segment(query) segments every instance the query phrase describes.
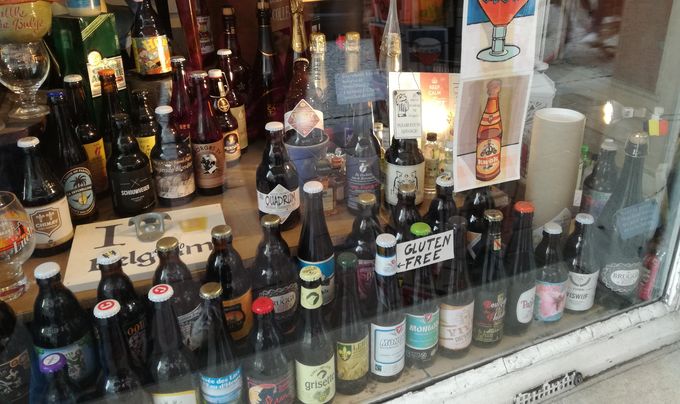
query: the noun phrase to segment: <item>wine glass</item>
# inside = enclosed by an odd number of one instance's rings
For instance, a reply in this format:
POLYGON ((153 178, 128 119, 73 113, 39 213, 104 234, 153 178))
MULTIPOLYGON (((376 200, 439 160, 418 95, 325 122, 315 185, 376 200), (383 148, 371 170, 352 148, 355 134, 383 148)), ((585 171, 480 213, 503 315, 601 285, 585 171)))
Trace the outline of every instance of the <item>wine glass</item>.
POLYGON ((13 193, 0 190, 0 299, 6 301, 13 300, 21 296, 27 290, 27 279, 22 269, 22 264, 32 256, 35 245, 35 236, 33 226, 29 217, 21 204, 13 193))
POLYGON ((492 43, 490 47, 482 50, 477 54, 477 58, 484 61, 493 62, 500 62, 508 60, 516 56, 520 53, 520 47, 513 45, 506 45, 505 42, 507 31, 507 26, 511 23, 515 16, 526 4, 529 0, 478 0, 481 7, 484 12, 493 26, 492 35, 492 43))
POLYGON ((9 112, 8 117, 16 119, 33 119, 46 115, 49 111, 46 106, 36 104, 36 92, 47 77, 50 66, 50 61, 46 47, 42 41, 20 43, 8 43, 0 45, 0 83, 19 96, 19 104, 9 112))

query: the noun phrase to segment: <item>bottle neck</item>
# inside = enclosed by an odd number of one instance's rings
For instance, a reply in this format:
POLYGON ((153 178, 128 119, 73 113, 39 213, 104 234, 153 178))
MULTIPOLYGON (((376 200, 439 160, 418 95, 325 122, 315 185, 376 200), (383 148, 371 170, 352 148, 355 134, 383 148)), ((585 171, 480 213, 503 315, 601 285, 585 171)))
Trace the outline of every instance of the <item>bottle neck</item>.
POLYGON ((327 83, 325 67, 325 52, 313 52, 311 58, 311 62, 309 74, 310 74, 312 87, 321 91, 321 93, 325 92, 327 87, 327 83))
POLYGON ((81 82, 80 84, 65 85, 66 100, 69 105, 72 120, 74 125, 78 126, 86 124, 90 124, 88 110, 85 101, 85 93, 81 82))
POLYGON ((153 322, 153 327, 154 333, 153 337, 154 345, 153 350, 157 353, 175 352, 181 348, 183 344, 177 320, 170 300, 153 304, 154 309, 153 322))
POLYGON ((300 57, 308 57, 308 48, 307 36, 305 31, 303 11, 303 5, 301 0, 290 0, 292 25, 291 30, 291 46, 293 53, 294 60, 300 57))
POLYGON ((616 150, 604 150, 600 152, 600 155, 596 163, 593 171, 593 175, 599 178, 604 178, 615 171, 615 160, 616 150))
POLYGON ((122 112, 119 101, 117 96, 118 92, 117 85, 114 77, 110 79, 108 78, 101 80, 101 92, 104 108, 108 113, 107 115, 111 116, 114 114, 122 112))
POLYGON ((258 50, 263 54, 267 56, 273 56, 274 53, 272 44, 271 17, 271 10, 258 10, 257 14, 259 27, 258 32, 258 50))
POLYGON ((267 162, 266 164, 270 167, 283 165, 285 162, 289 161, 289 157, 287 151, 283 142, 283 131, 272 131, 268 140, 267 152, 264 156, 267 162))
POLYGON ((255 314, 255 327, 254 329, 255 333, 254 350, 256 355, 260 353, 273 353, 272 348, 279 347, 280 343, 280 338, 276 331, 274 317, 274 311, 263 315, 255 314))
POLYGON ((304 281, 300 288, 300 294, 301 314, 305 321, 305 325, 308 327, 321 327, 323 321, 321 316, 322 298, 322 292, 320 282, 316 282, 311 285, 305 285, 304 281))
POLYGON ((263 229, 263 236, 265 244, 269 245, 282 242, 283 240, 281 236, 281 232, 279 226, 264 226, 263 229))
POLYGON ((69 150, 78 150, 81 146, 75 142, 75 137, 72 133, 72 127, 67 108, 65 102, 59 102, 50 106, 51 111, 50 115, 54 121, 57 127, 58 144, 59 150, 62 155, 69 150))
POLYGON ((623 207, 639 202, 642 198, 642 182, 644 167, 644 157, 635 157, 626 155, 621 173, 618 178, 618 182, 616 190, 621 193, 623 201, 623 207))
POLYGON ((500 225, 502 224, 498 221, 487 221, 487 227, 485 235, 485 244, 487 253, 500 254, 502 247, 500 225))
POLYGON ((355 72, 359 71, 360 61, 360 51, 346 51, 346 62, 345 71, 349 73, 355 72))
POLYGON ((223 19, 224 30, 225 46, 226 48, 231 50, 234 56, 238 58, 240 57, 240 47, 238 43, 235 16, 224 16, 223 19))
POLYGON ((114 153, 116 152, 120 154, 130 154, 136 151, 139 151, 139 147, 137 142, 132 133, 131 127, 128 125, 118 128, 114 129, 114 138, 112 143, 117 147, 113 148, 114 153))
POLYGON ((305 194, 306 196, 305 223, 319 223, 323 221, 318 218, 323 218, 323 192, 311 194, 305 194))
POLYGON ((40 193, 58 193, 57 183, 58 182, 54 174, 38 151, 37 147, 31 147, 24 150, 25 155, 24 162, 24 178, 23 182, 24 200, 29 199, 33 196, 33 189, 41 189, 40 193), (44 192, 41 188, 45 188, 44 192))
POLYGON ((102 357, 102 363, 108 371, 107 374, 115 374, 122 369, 130 369, 131 365, 129 349, 117 316, 108 319, 98 320, 98 327, 100 343, 100 350, 102 357))

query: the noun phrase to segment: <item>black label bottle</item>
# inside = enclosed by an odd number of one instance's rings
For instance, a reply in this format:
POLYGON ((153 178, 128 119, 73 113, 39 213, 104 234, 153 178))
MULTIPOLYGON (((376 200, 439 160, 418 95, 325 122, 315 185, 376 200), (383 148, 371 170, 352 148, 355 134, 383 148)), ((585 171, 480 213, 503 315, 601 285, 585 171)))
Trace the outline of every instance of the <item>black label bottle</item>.
POLYGON ((569 280, 567 284, 567 289, 565 309, 570 312, 584 313, 593 307, 599 273, 599 267, 596 258, 592 235, 594 220, 593 216, 585 213, 578 213, 575 219, 575 229, 566 241, 563 251, 563 255, 569 270, 569 280))
POLYGON ((402 184, 411 183, 415 186, 415 204, 418 205, 423 202, 424 190, 425 158, 418 146, 416 139, 395 139, 392 140, 389 148, 385 151, 386 168, 385 191, 385 207, 392 207, 398 204, 398 189, 402 184))
POLYGON ((226 166, 232 166, 236 164, 241 156, 241 150, 239 140, 238 122, 231 112, 229 102, 227 98, 227 93, 229 89, 228 84, 224 78, 224 73, 219 69, 209 69, 208 74, 209 92, 213 110, 217 119, 218 125, 223 137, 225 158, 226 166))
POLYGON ((69 376, 69 371, 66 357, 59 353, 54 353, 44 356, 40 361, 40 370, 46 379, 46 386, 42 398, 42 403, 49 404, 76 404, 78 401, 78 387, 71 380, 69 376))
POLYGON ((32 361, 37 360, 33 356, 33 348, 31 344, 31 337, 28 331, 22 323, 18 321, 14 311, 6 302, 0 300, 0 339, 2 347, 0 354, 0 382, 4 386, 0 393, 0 399, 8 403, 17 403, 28 402, 29 396, 29 384, 32 379, 32 361))
POLYGON ((189 95, 190 85, 188 76, 186 70, 186 59, 182 56, 174 56, 171 58, 172 74, 172 92, 170 102, 170 106, 173 108, 171 117, 182 141, 186 143, 190 143, 191 131, 191 127, 192 103, 189 95))
POLYGON ((149 91, 144 89, 133 90, 131 95, 133 107, 131 116, 133 125, 133 132, 141 151, 151 160, 150 154, 156 142, 160 128, 153 113, 154 109, 150 104, 149 96, 149 91))
POLYGON ((561 225, 550 221, 543 228, 543 238, 536 248, 535 253, 535 259, 537 268, 536 283, 536 293, 534 309, 534 317, 537 321, 552 322, 560 320, 565 309, 568 274, 568 270, 562 257, 560 249, 560 241, 562 233, 561 225))
POLYGON ((233 53, 231 49, 221 49, 217 51, 218 59, 218 66, 223 73, 225 78, 226 88, 226 98, 229 103, 230 111, 237 122, 239 146, 242 154, 247 153, 248 141, 248 135, 246 115, 246 98, 243 91, 245 84, 236 81, 243 79, 231 70, 234 68, 238 68, 233 60, 233 53))
POLYGON ((303 403, 324 403, 329 402, 334 398, 336 390, 335 359, 335 350, 331 340, 326 334, 321 313, 323 298, 321 283, 322 275, 320 269, 315 266, 306 266, 300 270, 300 297, 301 311, 296 333, 297 347, 295 355, 296 388, 297 400, 303 403))
POLYGON ((591 214, 595 219, 599 216, 611 195, 616 184, 618 174, 615 159, 618 148, 613 139, 605 139, 601 145, 599 155, 591 174, 585 178, 583 185, 583 192, 580 210, 581 212, 591 214))
POLYGON ((324 131, 323 109, 323 101, 315 92, 311 91, 310 82, 309 61, 303 57, 294 61, 293 70, 293 75, 284 104, 286 112, 283 119, 285 130, 285 144, 302 147, 319 145, 328 139, 324 131))
POLYGON ((261 217, 266 214, 278 215, 281 220, 281 230, 287 230, 293 228, 300 221, 300 202, 299 179, 295 165, 291 162, 283 142, 283 124, 279 122, 268 122, 265 127, 269 135, 261 163, 257 166, 256 177, 256 182, 258 209, 261 217))
POLYGON ((134 0, 139 3, 131 30, 132 50, 136 73, 143 77, 156 77, 164 75, 171 71, 170 58, 170 51, 167 37, 159 22, 159 18, 152 6, 150 0, 134 0))
POLYGON ((36 236, 34 255, 38 257, 50 256, 64 251, 70 248, 74 233, 70 215, 68 202, 63 188, 53 172, 41 155, 38 149, 40 141, 35 137, 28 136, 18 140, 17 145, 23 152, 23 173, 24 177, 21 191, 19 198, 33 224, 36 236))
POLYGON ((490 191, 489 186, 470 190, 466 195, 463 207, 461 211, 461 216, 465 217, 468 223, 467 240, 467 252, 469 259, 469 263, 475 260, 480 251, 483 247, 482 234, 485 230, 484 211, 495 207, 495 203, 490 191))
POLYGON ((398 195, 398 203, 391 212, 390 232, 394 234, 398 242, 406 241, 410 239, 410 228, 412 224, 421 220, 421 216, 415 205, 417 191, 415 186, 411 183, 400 184, 398 195))

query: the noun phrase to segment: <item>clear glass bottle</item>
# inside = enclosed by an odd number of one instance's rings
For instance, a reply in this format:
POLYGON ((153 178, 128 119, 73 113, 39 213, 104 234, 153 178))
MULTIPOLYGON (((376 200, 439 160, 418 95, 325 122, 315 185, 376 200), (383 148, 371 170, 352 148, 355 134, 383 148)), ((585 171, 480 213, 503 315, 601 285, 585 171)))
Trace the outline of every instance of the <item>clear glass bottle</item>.
POLYGON ((422 147, 422 151, 425 161, 424 192, 428 194, 433 194, 436 189, 436 179, 439 173, 440 148, 437 139, 437 134, 432 132, 426 134, 426 141, 422 147))

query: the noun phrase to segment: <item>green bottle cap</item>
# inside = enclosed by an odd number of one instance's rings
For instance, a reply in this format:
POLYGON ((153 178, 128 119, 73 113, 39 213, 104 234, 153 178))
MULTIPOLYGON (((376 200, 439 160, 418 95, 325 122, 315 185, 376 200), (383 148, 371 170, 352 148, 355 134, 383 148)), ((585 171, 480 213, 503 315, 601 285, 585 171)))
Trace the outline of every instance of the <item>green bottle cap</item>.
POLYGON ((358 267, 358 259, 356 255, 352 253, 348 252, 344 252, 339 254, 337 258, 338 265, 343 268, 347 268, 352 269, 358 267))
POLYGON ((410 230, 410 231, 414 236, 419 237, 423 237, 427 236, 431 234, 431 228, 427 223, 421 222, 416 222, 411 225, 410 230))

